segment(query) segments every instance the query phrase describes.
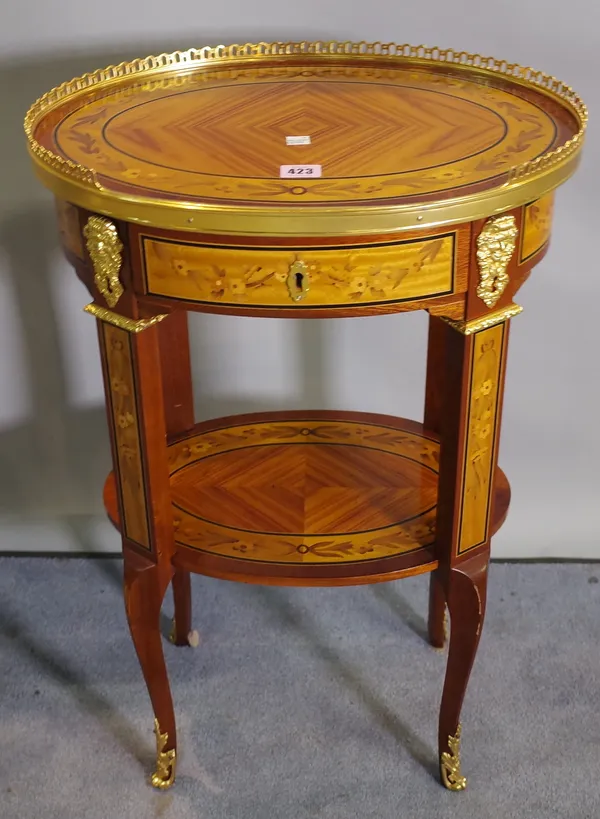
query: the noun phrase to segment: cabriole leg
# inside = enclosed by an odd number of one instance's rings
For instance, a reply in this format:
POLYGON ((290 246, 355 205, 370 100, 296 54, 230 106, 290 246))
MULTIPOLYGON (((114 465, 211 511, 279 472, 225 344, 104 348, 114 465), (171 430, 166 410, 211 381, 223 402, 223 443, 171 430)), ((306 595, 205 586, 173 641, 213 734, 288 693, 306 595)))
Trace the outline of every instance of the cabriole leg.
POLYGON ((165 789, 171 786, 175 777, 176 755, 176 726, 172 699, 163 650, 163 643, 160 628, 160 614, 163 598, 171 578, 169 571, 163 571, 155 564, 143 565, 138 561, 126 555, 125 562, 125 605, 131 634, 150 697, 155 717, 154 726, 157 744, 157 756, 156 769, 151 777, 151 783, 156 788, 165 789))
POLYGON ((444 334, 443 401, 437 403, 445 409, 438 417, 441 438, 440 469, 436 533, 439 567, 432 577, 430 605, 430 640, 435 645, 443 644, 443 605, 445 599, 450 617, 450 635, 448 659, 439 719, 439 760, 442 783, 451 790, 463 790, 467 783, 460 764, 460 712, 479 642, 485 610, 491 517, 494 489, 508 331, 508 322, 500 323, 471 332, 467 325, 459 329, 448 326, 444 334))
POLYGON ((197 644, 198 637, 196 632, 192 632, 191 603, 191 581, 189 572, 180 568, 176 568, 174 573, 172 582, 174 605, 174 611, 173 626, 171 634, 171 641, 178 646, 185 646, 197 644))
POLYGON ((460 758, 460 712, 479 642, 485 611, 487 580, 487 554, 480 554, 474 558, 461 564, 459 568, 451 570, 446 582, 448 605, 450 616, 450 635, 448 659, 439 719, 439 737, 440 773, 443 784, 451 790, 462 790, 466 785, 466 779, 461 771, 460 758))
POLYGON ((446 606, 446 601, 442 581, 438 571, 434 571, 430 576, 429 599, 428 634, 430 643, 433 647, 440 649, 444 648, 447 639, 446 626, 447 621, 446 606))
POLYGON ((174 546, 172 511, 170 498, 159 347, 156 325, 135 333, 118 324, 118 316, 112 321, 99 321, 98 326, 122 534, 125 572, 124 598, 129 627, 154 709, 157 744, 157 766, 151 781, 154 786, 162 789, 171 786, 175 775, 176 738, 173 705, 164 658, 160 627, 160 613, 163 597, 173 575, 172 561, 174 546))

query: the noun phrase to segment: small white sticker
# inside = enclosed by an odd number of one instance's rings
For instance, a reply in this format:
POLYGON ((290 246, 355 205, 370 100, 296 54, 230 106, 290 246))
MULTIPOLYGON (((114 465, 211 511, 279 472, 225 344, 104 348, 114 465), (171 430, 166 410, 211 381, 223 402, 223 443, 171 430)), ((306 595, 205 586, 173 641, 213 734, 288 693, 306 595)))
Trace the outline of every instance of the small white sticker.
POLYGON ((311 136, 286 136, 286 145, 306 145, 311 144, 311 136))
POLYGON ((321 177, 322 169, 321 165, 311 164, 313 165, 280 165, 280 178, 314 178, 321 177))

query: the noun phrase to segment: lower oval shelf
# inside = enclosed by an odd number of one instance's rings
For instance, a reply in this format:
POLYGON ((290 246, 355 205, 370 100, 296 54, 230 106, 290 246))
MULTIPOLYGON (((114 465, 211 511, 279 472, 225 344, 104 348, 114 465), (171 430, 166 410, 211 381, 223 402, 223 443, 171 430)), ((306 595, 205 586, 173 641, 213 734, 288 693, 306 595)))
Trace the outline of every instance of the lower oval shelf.
MULTIPOLYGON (((439 452, 439 440, 419 423, 389 416, 362 413, 297 411, 237 416, 201 423, 169 443, 168 454, 176 545, 174 564, 198 573, 247 582, 288 585, 339 585, 375 582, 436 569, 435 529, 439 452)), ((491 527, 494 534, 506 518, 510 499, 510 487, 503 472, 497 469, 491 527)), ((119 529, 119 516, 114 475, 109 474, 103 495, 109 517, 119 529)))

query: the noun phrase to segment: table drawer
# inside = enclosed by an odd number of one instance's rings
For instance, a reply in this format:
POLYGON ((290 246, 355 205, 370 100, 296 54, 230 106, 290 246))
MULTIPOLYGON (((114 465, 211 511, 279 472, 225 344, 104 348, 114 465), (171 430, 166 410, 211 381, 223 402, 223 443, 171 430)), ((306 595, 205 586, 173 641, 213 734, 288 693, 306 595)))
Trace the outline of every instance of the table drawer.
POLYGON ((453 292, 456 266, 456 233, 448 233, 400 242, 372 244, 367 246, 312 248, 218 246, 140 236, 146 291, 151 294, 204 304, 277 308, 313 308, 321 306, 350 306, 395 303, 445 295, 453 292))
POLYGON ((537 255, 548 243, 551 233, 554 204, 554 192, 524 206, 519 251, 519 264, 523 264, 537 255))

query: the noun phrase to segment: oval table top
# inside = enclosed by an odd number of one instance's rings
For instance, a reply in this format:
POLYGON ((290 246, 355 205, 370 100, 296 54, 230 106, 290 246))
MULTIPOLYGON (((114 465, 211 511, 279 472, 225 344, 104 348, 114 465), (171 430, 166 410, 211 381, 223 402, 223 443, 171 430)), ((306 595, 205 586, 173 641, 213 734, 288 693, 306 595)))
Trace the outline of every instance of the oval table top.
POLYGON ((42 180, 61 198, 107 216, 159 227, 218 233, 297 235, 349 234, 370 231, 384 232, 481 218, 530 201, 552 190, 575 171, 587 117, 585 106, 571 89, 541 73, 478 56, 415 47, 374 44, 300 43, 220 47, 178 52, 105 69, 66 83, 39 99, 27 114, 26 126, 31 153, 42 180))

